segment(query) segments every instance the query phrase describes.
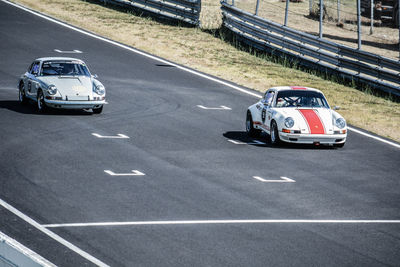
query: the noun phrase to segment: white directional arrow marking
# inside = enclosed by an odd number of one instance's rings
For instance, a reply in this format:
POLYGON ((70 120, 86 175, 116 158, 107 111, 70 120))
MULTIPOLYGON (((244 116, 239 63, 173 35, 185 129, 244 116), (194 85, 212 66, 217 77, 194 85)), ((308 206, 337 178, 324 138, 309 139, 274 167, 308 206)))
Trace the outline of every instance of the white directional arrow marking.
POLYGON ((254 176, 252 177, 262 182, 266 182, 279 183, 286 183, 297 182, 294 180, 283 176, 279 177, 282 179, 280 180, 267 180, 262 178, 258 176, 254 176))
POLYGON ((116 135, 118 136, 103 136, 99 134, 95 133, 92 133, 92 135, 98 138, 108 138, 121 139, 125 139, 129 138, 128 136, 121 134, 116 135))
POLYGON ((54 49, 55 52, 62 53, 70 53, 75 54, 73 53, 78 54, 83 53, 83 52, 79 50, 65 51, 57 49, 54 49))
POLYGON ((229 139, 228 140, 228 141, 234 144, 239 145, 265 145, 266 143, 256 140, 252 140, 252 142, 247 143, 233 140, 229 139))
POLYGON ((104 170, 104 172, 112 176, 144 176, 145 174, 137 170, 132 170, 132 172, 130 173, 114 173, 113 171, 109 170, 104 170))
POLYGON ((197 105, 197 107, 207 110, 230 110, 232 109, 226 106, 221 105, 220 107, 206 107, 202 105, 197 105))

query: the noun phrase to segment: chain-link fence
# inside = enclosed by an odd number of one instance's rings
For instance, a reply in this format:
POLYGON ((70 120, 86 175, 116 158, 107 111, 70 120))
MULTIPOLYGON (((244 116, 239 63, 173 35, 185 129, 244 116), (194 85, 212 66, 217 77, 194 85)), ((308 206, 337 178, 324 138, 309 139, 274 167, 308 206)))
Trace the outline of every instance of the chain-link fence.
MULTIPOLYGON (((360 18, 360 31, 358 31, 357 8, 357 0, 323 0, 322 24, 320 27, 320 4, 321 0, 293 0, 288 3, 284 0, 231 0, 233 4, 239 8, 280 24, 285 24, 289 27, 308 33, 319 36, 322 30, 322 37, 334 42, 342 44, 354 48, 359 48, 359 34, 361 42, 361 49, 373 53, 390 58, 399 60, 399 27, 392 21, 383 21, 380 19, 375 19, 371 20, 370 12, 364 7, 371 4, 370 0, 366 4, 365 0, 361 0, 362 4, 360 13, 364 14, 360 18)), ((374 6, 383 2, 375 2, 374 6)), ((393 0, 394 3, 399 0, 393 0)))

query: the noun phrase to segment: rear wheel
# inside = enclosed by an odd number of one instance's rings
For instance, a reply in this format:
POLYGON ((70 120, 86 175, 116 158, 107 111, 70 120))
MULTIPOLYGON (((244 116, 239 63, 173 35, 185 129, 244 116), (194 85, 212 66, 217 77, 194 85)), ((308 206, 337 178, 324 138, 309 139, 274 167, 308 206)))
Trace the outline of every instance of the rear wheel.
POLYGON ((252 117, 251 113, 248 110, 246 118, 246 131, 248 135, 252 137, 256 137, 259 136, 261 131, 257 129, 254 128, 252 117))
POLYGON ((94 114, 98 114, 102 113, 103 107, 103 105, 102 105, 98 108, 94 108, 92 109, 94 114))
POLYGON ((271 126, 271 130, 270 137, 271 143, 272 145, 276 145, 280 144, 281 141, 279 136, 278 129, 277 125, 275 121, 272 121, 271 126))
POLYGON ((37 96, 37 110, 39 113, 43 113, 47 111, 47 107, 44 100, 44 95, 42 91, 43 90, 39 90, 37 96))
POLYGON ((29 101, 28 100, 25 94, 24 85, 21 81, 21 83, 19 87, 19 102, 24 105, 25 104, 29 101))

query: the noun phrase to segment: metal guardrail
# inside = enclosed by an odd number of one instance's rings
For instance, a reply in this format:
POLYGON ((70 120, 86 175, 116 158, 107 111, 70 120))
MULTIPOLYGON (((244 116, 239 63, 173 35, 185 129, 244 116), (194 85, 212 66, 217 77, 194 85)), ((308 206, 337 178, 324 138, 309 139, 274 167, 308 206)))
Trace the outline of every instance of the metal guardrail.
POLYGON ((237 35, 245 42, 258 49, 266 51, 272 51, 297 58, 303 64, 312 64, 334 71, 352 79, 366 83, 375 88, 400 96, 400 62, 367 52, 355 49, 307 34, 257 16, 233 6, 222 0, 221 5, 224 26, 229 29, 237 35))
POLYGON ((110 3, 118 5, 125 7, 130 7, 140 9, 152 13, 166 17, 171 19, 178 20, 194 25, 199 25, 200 21, 199 19, 200 15, 201 7, 201 0, 100 0, 101 2, 106 3, 110 3))

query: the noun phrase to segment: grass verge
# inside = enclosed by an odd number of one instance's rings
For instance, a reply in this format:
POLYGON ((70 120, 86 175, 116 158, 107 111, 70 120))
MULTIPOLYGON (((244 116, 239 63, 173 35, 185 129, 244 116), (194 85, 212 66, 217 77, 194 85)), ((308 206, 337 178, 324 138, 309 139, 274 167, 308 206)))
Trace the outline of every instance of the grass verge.
POLYGON ((378 97, 367 91, 360 91, 352 87, 336 83, 332 80, 326 80, 322 77, 293 68, 271 61, 265 56, 258 56, 238 47, 232 45, 226 41, 218 26, 220 25, 219 4, 218 0, 202 0, 202 28, 189 28, 162 22, 146 17, 135 15, 130 12, 92 1, 72 0, 13 0, 16 2, 76 26, 169 60, 259 91, 263 92, 270 87, 282 85, 297 85, 314 87, 323 91, 331 105, 342 106, 340 112, 346 119, 348 123, 377 134, 400 142, 400 104, 388 98, 378 97))

